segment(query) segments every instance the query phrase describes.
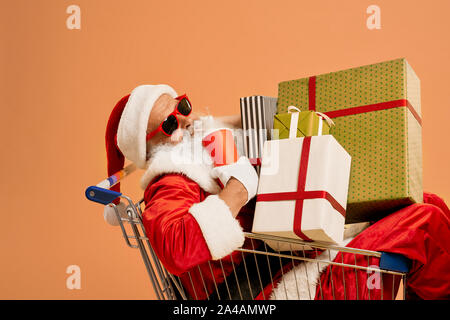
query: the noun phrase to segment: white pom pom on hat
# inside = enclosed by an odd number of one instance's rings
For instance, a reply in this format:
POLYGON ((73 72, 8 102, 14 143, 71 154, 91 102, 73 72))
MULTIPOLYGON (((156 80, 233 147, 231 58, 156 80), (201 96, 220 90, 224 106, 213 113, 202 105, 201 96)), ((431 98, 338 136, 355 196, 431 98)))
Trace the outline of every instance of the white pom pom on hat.
MULTIPOLYGON (((104 220, 109 224, 113 226, 117 226, 120 224, 115 210, 113 206, 111 205, 106 205, 104 209, 104 220)), ((128 218, 128 215, 126 211, 127 206, 124 202, 120 202, 116 207, 118 211, 120 219, 121 218, 128 218)))

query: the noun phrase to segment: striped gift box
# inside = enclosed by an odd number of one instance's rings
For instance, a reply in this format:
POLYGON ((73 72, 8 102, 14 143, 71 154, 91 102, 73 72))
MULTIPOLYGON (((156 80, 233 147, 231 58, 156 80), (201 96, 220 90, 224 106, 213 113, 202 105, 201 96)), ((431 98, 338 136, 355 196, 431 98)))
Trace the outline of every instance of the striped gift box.
POLYGON ((264 142, 271 139, 271 135, 273 126, 273 120, 276 113, 277 105, 277 98, 262 96, 251 96, 240 98, 240 105, 243 135, 244 153, 255 164, 256 160, 261 158, 264 142))

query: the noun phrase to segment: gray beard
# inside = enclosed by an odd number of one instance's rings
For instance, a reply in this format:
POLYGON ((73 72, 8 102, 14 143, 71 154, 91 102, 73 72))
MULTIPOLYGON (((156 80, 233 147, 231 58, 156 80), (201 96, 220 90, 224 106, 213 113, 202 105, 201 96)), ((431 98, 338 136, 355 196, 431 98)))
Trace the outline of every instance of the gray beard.
MULTIPOLYGON (((205 133, 214 129, 225 128, 229 128, 230 126, 222 122, 215 119, 211 116, 200 117, 200 120, 194 121, 194 124, 187 129, 177 129, 182 131, 182 139, 177 143, 162 143, 151 148, 150 149, 147 154, 147 159, 152 159, 156 153, 161 151, 163 149, 166 151, 173 150, 179 153, 181 148, 187 162, 188 161, 198 162, 199 160, 208 162, 212 159, 204 159, 203 150, 202 139, 205 133)), ((237 141, 238 149, 239 151, 241 143, 242 144, 238 135, 237 141)), ((238 134, 239 129, 234 131, 238 134)))
POLYGON ((151 148, 146 157, 150 160, 152 160, 157 152, 172 152, 177 154, 177 160, 182 153, 182 159, 188 162, 191 161, 198 162, 202 157, 203 148, 202 141, 202 134, 191 134, 188 130, 184 130, 182 140, 177 143, 162 143, 158 145, 151 148))

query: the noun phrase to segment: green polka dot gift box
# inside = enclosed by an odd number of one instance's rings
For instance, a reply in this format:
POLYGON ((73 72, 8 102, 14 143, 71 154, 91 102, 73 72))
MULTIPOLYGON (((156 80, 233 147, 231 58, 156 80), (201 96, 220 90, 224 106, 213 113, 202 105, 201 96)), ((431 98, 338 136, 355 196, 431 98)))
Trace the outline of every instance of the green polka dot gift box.
POLYGON ((295 106, 301 110, 312 110, 321 112, 332 118, 335 124, 330 132, 352 157, 352 161, 346 217, 346 223, 352 223, 378 220, 392 212, 407 205, 422 201, 422 147, 421 126, 420 81, 411 67, 405 59, 398 59, 390 61, 296 80, 280 82, 279 87, 277 113, 286 113, 289 106, 295 106))

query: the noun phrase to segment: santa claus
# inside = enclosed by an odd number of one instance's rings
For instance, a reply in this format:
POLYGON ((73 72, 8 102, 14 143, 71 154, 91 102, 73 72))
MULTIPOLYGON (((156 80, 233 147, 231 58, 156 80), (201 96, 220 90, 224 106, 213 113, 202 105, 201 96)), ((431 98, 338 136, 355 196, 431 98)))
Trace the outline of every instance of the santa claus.
MULTIPOLYGON (((215 167, 208 152, 201 145, 202 132, 218 127, 240 128, 240 116, 215 119, 211 116, 201 117, 196 115, 187 95, 180 96, 168 85, 143 85, 136 88, 117 103, 108 121, 106 140, 109 176, 122 169, 126 158, 145 171, 141 180, 141 186, 144 190, 145 209, 143 213, 143 221, 148 238, 159 259, 169 272, 180 277, 188 298, 198 299, 215 298, 253 298, 265 287, 265 297, 269 297, 272 289, 276 296, 277 285, 270 276, 281 268, 278 258, 258 265, 257 256, 249 258, 236 248, 253 248, 261 244, 245 238, 244 232, 251 230, 258 177, 249 160, 242 155, 236 163, 215 167), (243 292, 227 284, 246 281, 248 290, 243 292), (256 278, 251 284, 244 275, 256 278)), ((450 244, 450 211, 438 197, 428 196, 424 199, 434 205, 415 205, 387 217, 369 228, 354 239, 346 239, 344 245, 351 241, 350 246, 360 248, 389 251, 403 254, 415 261, 415 273, 407 286, 416 290, 416 295, 423 298, 450 297, 450 275, 445 269, 450 261, 448 242, 450 244), (428 281, 431 275, 441 280, 432 282, 428 281)), ((316 298, 316 285, 323 269, 311 268, 307 265, 303 269, 296 267, 282 279, 283 286, 293 287, 292 281, 300 282, 301 293, 296 292, 291 298, 316 298)), ((114 211, 105 207, 105 219, 112 224, 117 224, 114 211)), ((115 202, 119 209, 124 211, 125 204, 115 202)), ((287 291, 277 297, 289 299, 287 291)), ((327 286, 323 285, 321 294, 327 293, 327 286)), ((118 192, 120 187, 118 183, 112 189, 118 192)), ((333 284, 338 287, 339 278, 333 284)), ((353 289, 348 286, 343 291, 353 289)), ((339 256, 342 261, 348 258, 339 256)))

